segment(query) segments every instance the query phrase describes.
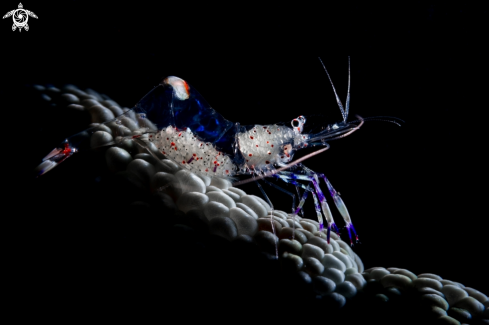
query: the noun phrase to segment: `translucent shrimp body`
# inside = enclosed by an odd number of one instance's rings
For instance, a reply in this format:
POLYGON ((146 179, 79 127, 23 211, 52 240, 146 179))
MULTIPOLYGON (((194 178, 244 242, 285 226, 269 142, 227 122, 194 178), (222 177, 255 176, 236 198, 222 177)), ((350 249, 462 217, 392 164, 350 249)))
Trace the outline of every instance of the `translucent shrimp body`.
POLYGON ((237 174, 261 173, 273 170, 275 165, 282 165, 292 160, 293 154, 297 148, 303 147, 309 137, 305 135, 297 134, 291 128, 275 124, 273 125, 257 125, 247 131, 238 133, 236 138, 239 144, 239 155, 245 159, 234 159, 243 163, 238 164, 233 162, 234 158, 218 150, 212 143, 200 141, 190 128, 183 130, 170 126, 147 138, 154 143, 159 151, 182 167, 195 173, 207 176, 231 177, 237 174))
POLYGON ((187 169, 194 173, 209 176, 216 176, 223 177, 234 176, 237 170, 236 166, 232 161, 230 157, 222 152, 217 150, 212 143, 200 141, 189 127, 185 130, 179 130, 171 125, 155 134, 148 137, 149 142, 154 142, 159 151, 182 167, 187 169))
MULTIPOLYGON (((173 76, 165 79, 162 87, 171 91, 170 102, 165 106, 173 108, 172 114, 167 114, 167 119, 174 121, 154 135, 150 135, 148 140, 154 143, 158 150, 182 167, 188 169, 194 173, 209 176, 232 177, 238 174, 262 173, 273 170, 275 165, 282 166, 293 159, 293 153, 298 149, 306 146, 310 136, 300 134, 301 127, 293 128, 277 124, 267 125, 242 126, 227 121, 210 107, 188 83, 177 77, 173 76), (212 124, 217 131, 209 135, 212 129, 204 127, 200 124, 212 124), (199 122, 195 124, 195 118, 187 119, 189 113, 183 111, 193 112, 199 122)), ((152 115, 152 107, 143 99, 142 104, 138 104, 142 111, 150 107, 148 115, 152 115)))
MULTIPOLYGON (((353 122, 347 122, 349 107, 349 89, 345 109, 335 93, 343 118, 342 122, 323 127, 319 133, 311 134, 303 134, 306 119, 302 115, 292 120, 291 127, 279 124, 241 126, 226 119, 211 107, 199 93, 185 81, 177 77, 172 76, 166 78, 141 99, 132 109, 103 124, 117 128, 115 134, 121 134, 123 139, 132 140, 150 152, 150 146, 154 145, 158 151, 180 166, 194 173, 211 177, 232 177, 240 174, 257 176, 254 180, 274 175, 285 182, 304 190, 301 201, 297 207, 294 199, 292 213, 298 213, 301 208, 308 193, 312 193, 321 231, 323 227, 323 213, 327 223, 328 241, 330 229, 337 230, 330 210, 325 197, 319 186, 319 179, 323 178, 333 199, 345 222, 349 231, 354 229, 344 203, 324 175, 318 174, 299 163, 307 157, 325 151, 329 146, 326 141, 342 138, 359 129, 363 122, 363 118, 353 122), (308 146, 323 146, 327 147, 292 162, 293 155, 298 150, 308 146), (117 131, 125 125, 124 121, 131 116, 135 123, 134 130, 126 134, 117 131), (283 171, 295 165, 294 172, 283 171)), ((86 147, 91 137, 100 128, 94 127, 66 139, 62 144, 46 157, 40 166, 38 175, 42 175, 56 166, 81 148, 86 147)), ((113 145, 113 141, 102 145, 113 145)))
POLYGON ((274 124, 275 125, 257 125, 245 132, 239 133, 237 137, 239 142, 239 149, 245 160, 245 165, 250 169, 258 173, 272 170, 275 164, 281 166, 292 160, 294 152, 299 148, 303 147, 309 137, 308 136, 295 133, 292 128, 287 127, 274 124))

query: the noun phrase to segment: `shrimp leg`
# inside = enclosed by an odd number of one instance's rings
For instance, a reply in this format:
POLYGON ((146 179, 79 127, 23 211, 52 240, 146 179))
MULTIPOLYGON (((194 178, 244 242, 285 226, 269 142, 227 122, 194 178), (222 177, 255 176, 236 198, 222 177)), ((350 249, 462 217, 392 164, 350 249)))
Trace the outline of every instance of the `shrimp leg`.
POLYGON ((330 238, 330 234, 331 228, 339 234, 338 229, 335 223, 328 205, 326 201, 322 192, 317 184, 317 181, 309 176, 297 174, 290 172, 281 172, 275 176, 288 183, 301 187, 305 190, 304 195, 295 213, 297 214, 301 208, 307 196, 307 192, 311 192, 314 200, 316 212, 320 226, 320 231, 322 231, 324 226, 322 217, 321 210, 325 217, 328 225, 327 228, 327 239, 329 244, 330 238), (311 189, 310 183, 308 186, 301 183, 297 182, 298 179, 307 181, 312 182, 314 189, 311 189), (319 202, 317 201, 319 196, 319 202))
POLYGON ((342 216, 346 224, 346 226, 350 240, 351 245, 353 245, 352 237, 350 232, 353 231, 357 244, 359 241, 358 236, 351 220, 351 218, 345 204, 344 203, 339 194, 333 187, 329 181, 324 174, 318 174, 303 165, 299 165, 307 175, 312 178, 316 188, 319 189, 319 182, 318 178, 323 178, 327 186, 331 196, 338 210, 342 216))
MULTIPOLYGON (((274 208, 273 205, 268 197, 265 192, 261 185, 260 185, 258 181, 256 181, 256 183, 271 208, 272 214, 273 216, 273 212, 274 208)), ((278 237, 276 233, 275 228, 273 221, 274 221, 273 217, 271 217, 271 224, 272 230, 274 235, 278 237)), ((275 255, 278 260, 278 242, 275 242, 275 255)))
POLYGON ((295 209, 296 198, 294 194, 271 182, 265 179, 262 179, 263 181, 269 185, 274 187, 283 192, 291 196, 293 201, 292 206, 292 213, 294 213, 295 209))
MULTIPOLYGON (((294 194, 288 191, 277 185, 270 182, 265 179, 263 179, 263 181, 271 186, 272 186, 285 193, 290 195, 293 199, 292 208, 292 213, 294 216, 298 214, 297 213, 295 207, 295 202, 296 202, 294 194)), ((293 228, 293 233, 292 238, 294 241, 295 237, 295 219, 294 217, 293 228)), ((300 202, 306 201, 305 200, 305 196, 303 201, 300 202)), ((307 197, 307 191, 305 194, 306 194, 307 197)), ((298 210, 300 211, 300 207, 298 210)), ((303 206, 301 205, 300 205, 301 207, 303 206)))

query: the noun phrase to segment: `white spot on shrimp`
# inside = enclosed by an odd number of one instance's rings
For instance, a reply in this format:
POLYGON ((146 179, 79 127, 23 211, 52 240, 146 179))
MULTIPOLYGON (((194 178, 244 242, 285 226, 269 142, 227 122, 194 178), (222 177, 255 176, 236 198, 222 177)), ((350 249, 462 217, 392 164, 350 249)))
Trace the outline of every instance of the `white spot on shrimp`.
POLYGON ((174 94, 176 95, 178 99, 183 100, 185 100, 189 98, 189 87, 187 83, 182 79, 177 77, 172 76, 168 77, 164 80, 164 84, 168 84, 172 86, 174 90, 174 94))

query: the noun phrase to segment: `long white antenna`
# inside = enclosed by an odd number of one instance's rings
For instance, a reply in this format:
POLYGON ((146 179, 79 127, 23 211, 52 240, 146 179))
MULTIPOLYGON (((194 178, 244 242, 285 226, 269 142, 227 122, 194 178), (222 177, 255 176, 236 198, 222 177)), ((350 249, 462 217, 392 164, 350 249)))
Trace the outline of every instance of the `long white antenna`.
POLYGON ((350 100, 350 57, 348 57, 348 89, 346 101, 346 116, 345 121, 348 116, 349 112, 350 100))
MULTIPOLYGON (((347 116, 347 113, 346 113, 342 104, 338 96, 335 88, 328 72, 321 59, 318 57, 329 79, 335 94, 337 102, 342 114, 343 118, 343 119, 346 123, 347 116)), ((347 100, 349 100, 349 88, 348 91, 348 96, 347 100)), ((347 109, 349 106, 348 104, 347 109)))

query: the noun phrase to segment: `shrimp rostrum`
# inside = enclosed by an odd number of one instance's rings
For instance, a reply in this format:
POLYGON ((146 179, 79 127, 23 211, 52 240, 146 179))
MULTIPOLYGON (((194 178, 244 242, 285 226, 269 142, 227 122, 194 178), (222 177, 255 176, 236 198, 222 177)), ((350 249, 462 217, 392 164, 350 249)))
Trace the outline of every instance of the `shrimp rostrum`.
MULTIPOLYGON (((313 198, 316 212, 321 231, 326 231, 329 243, 331 229, 338 230, 320 184, 322 179, 333 201, 344 220, 352 244, 352 231, 357 241, 356 232, 345 204, 324 174, 317 173, 301 164, 303 160, 329 149, 328 141, 344 137, 356 131, 362 126, 364 119, 359 117, 354 121, 348 122, 350 95, 350 79, 348 83, 348 91, 345 106, 341 103, 328 74, 332 86, 343 118, 341 122, 330 125, 315 133, 307 134, 303 132, 306 119, 303 115, 293 119, 290 127, 280 123, 265 125, 242 125, 229 121, 213 109, 189 83, 177 77, 171 76, 166 78, 141 99, 134 107, 104 124, 112 128, 118 136, 111 142, 103 145, 116 145, 122 141, 133 141, 156 157, 156 150, 179 165, 195 174, 225 178, 234 181, 237 175, 249 175, 253 177, 232 184, 237 185, 250 181, 262 179, 269 177, 278 179, 295 186, 303 191, 299 204, 295 206, 295 195, 292 210, 293 215, 299 213, 309 193, 313 198), (311 146, 323 147, 299 159, 292 161, 295 151, 311 146)), ((37 169, 38 176, 44 174, 81 149, 88 147, 89 139, 101 126, 96 126, 65 139, 60 146, 47 155, 37 169)))

